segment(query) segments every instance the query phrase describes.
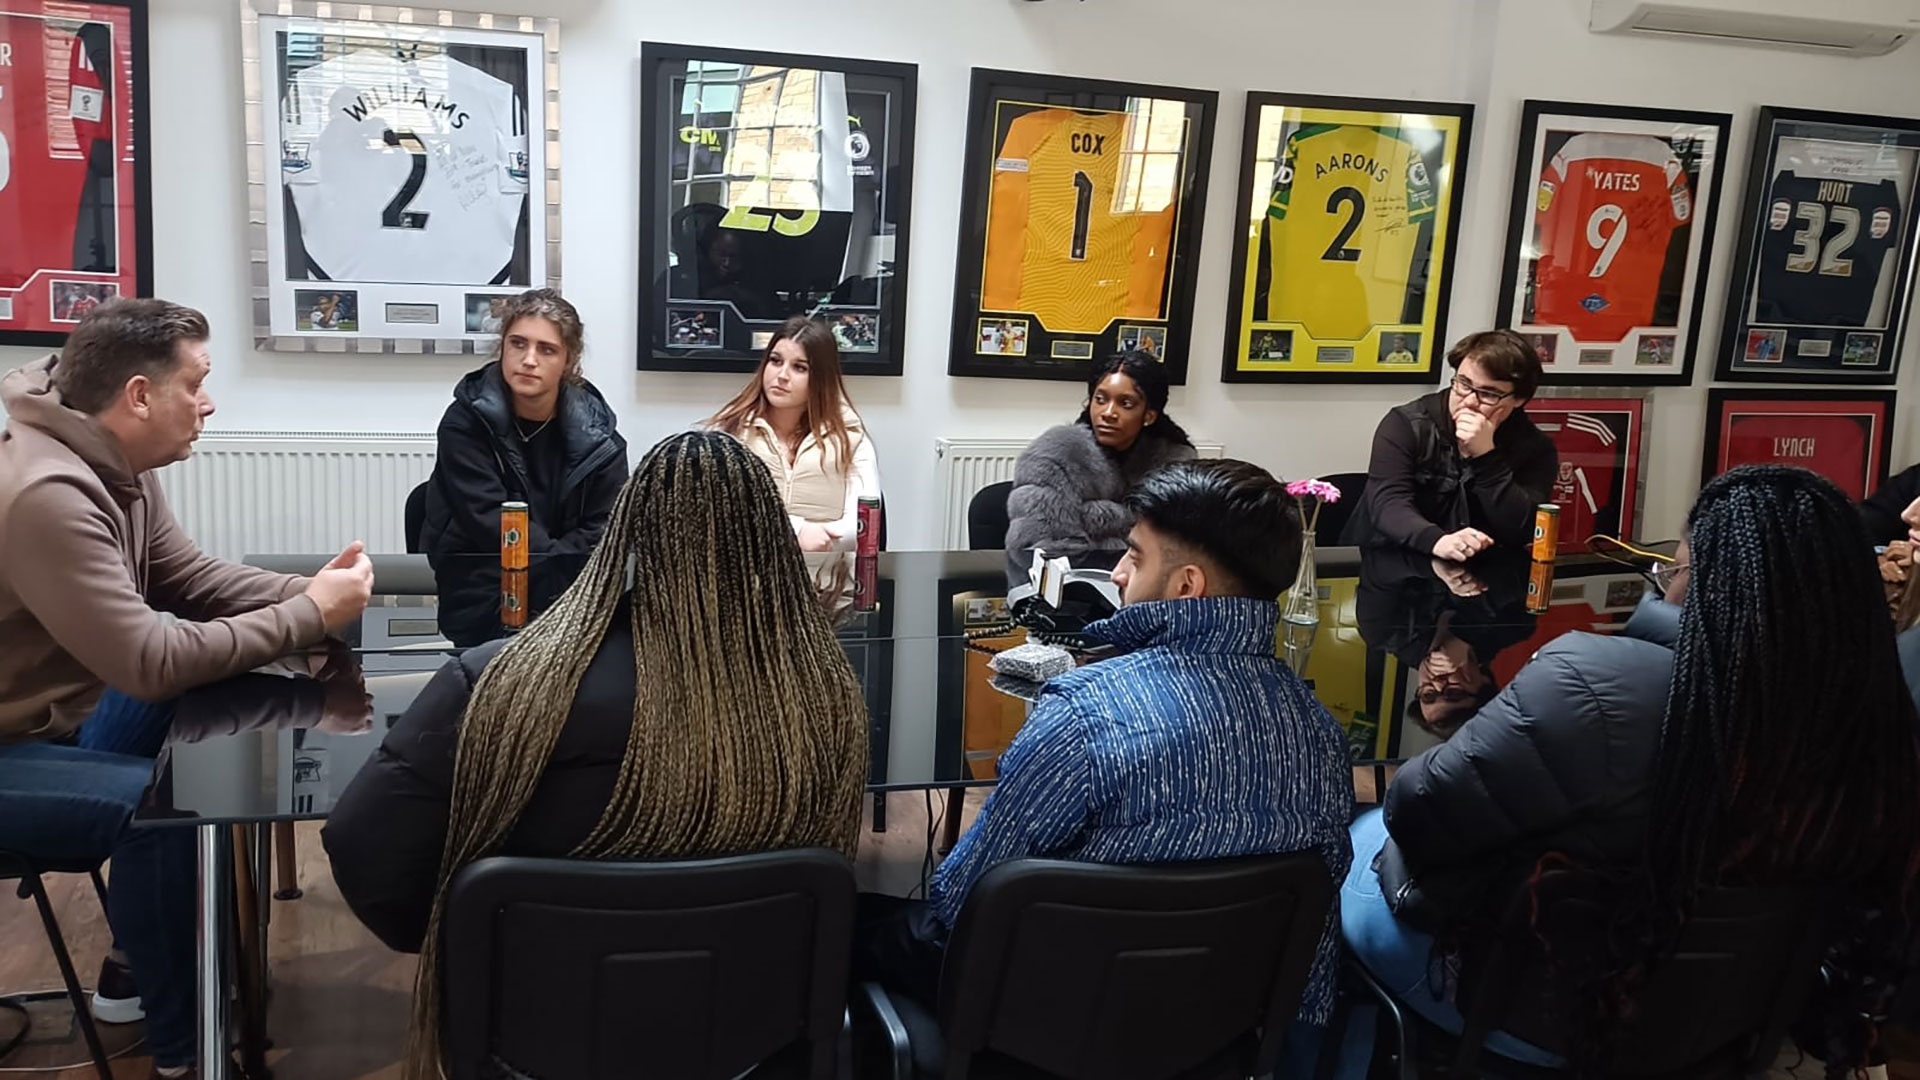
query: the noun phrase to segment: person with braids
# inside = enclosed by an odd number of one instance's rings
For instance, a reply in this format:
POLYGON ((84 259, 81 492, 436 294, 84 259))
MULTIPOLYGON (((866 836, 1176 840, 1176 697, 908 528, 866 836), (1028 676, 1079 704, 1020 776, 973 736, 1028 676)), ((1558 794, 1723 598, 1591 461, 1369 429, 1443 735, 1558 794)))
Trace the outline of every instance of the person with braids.
MULTIPOLYGON (((1853 1018, 1880 1010, 1856 992, 1894 985, 1909 933, 1920 840, 1920 729, 1897 662, 1893 633, 1861 518, 1834 484, 1806 470, 1748 465, 1707 483, 1693 508, 1676 564, 1655 576, 1665 598, 1648 597, 1618 637, 1571 633, 1556 640, 1447 742, 1410 761, 1392 781, 1383 807, 1354 824, 1355 860, 1341 899, 1345 937, 1356 958, 1412 1010, 1455 1033, 1463 1026, 1444 980, 1430 979, 1436 931, 1467 948, 1440 952, 1472 959, 1469 911, 1496 908, 1544 868, 1566 866, 1607 901, 1609 925, 1547 943, 1564 962, 1569 1047, 1580 1069, 1604 1060, 1620 1017, 1653 968, 1669 954, 1696 895, 1713 886, 1821 886, 1839 891, 1848 917, 1836 931, 1832 987, 1837 1013, 1853 1018)), ((1810 1045, 1835 1075, 1861 1062, 1864 1033, 1842 1023, 1842 1047, 1810 1045)), ((1520 1061, 1553 1065, 1558 1055, 1498 1033, 1488 1048, 1520 1061)))
POLYGON ((776 330, 753 376, 735 397, 705 424, 740 440, 766 465, 777 485, 802 551, 853 550, 857 541, 858 505, 861 497, 880 498, 881 486, 876 451, 845 390, 838 348, 833 334, 823 323, 796 315, 776 330))
POLYGON ((508 299, 501 307, 502 332, 496 359, 462 378, 438 427, 435 465, 427 484, 421 545, 434 569, 440 596, 440 627, 456 645, 470 646, 500 634, 498 563, 471 557, 499 551, 501 503, 509 500, 528 503, 529 549, 537 556, 561 556, 576 566, 599 540, 613 502, 627 476, 626 443, 617 432, 614 411, 582 373, 584 330, 578 311, 555 290, 538 288, 508 299))
POLYGON ((854 855, 867 757, 867 711, 863 693, 819 602, 767 469, 737 441, 720 433, 694 432, 674 436, 649 452, 614 504, 605 537, 570 590, 514 638, 469 650, 437 673, 343 794, 322 833, 337 883, 350 908, 383 942, 400 951, 423 951, 404 1077, 409 1080, 437 1078, 439 928, 448 882, 463 865, 488 855, 680 859, 815 846, 854 855))
MULTIPOLYGON (((1303 682, 1275 654, 1279 595, 1296 574, 1304 536, 1294 500, 1270 473, 1244 461, 1214 460, 1172 464, 1147 475, 1127 496, 1128 550, 1111 576, 1122 592, 1122 608, 1084 633, 1125 653, 1047 681, 1028 719, 998 763, 999 783, 932 881, 930 904, 864 895, 854 954, 855 978, 876 979, 932 1009, 946 940, 973 886, 992 865, 1031 856, 1108 863, 1159 863, 1302 851, 1318 852, 1336 882, 1346 874, 1353 788, 1345 735, 1303 682)), ((1299 1015, 1306 1025, 1325 1025, 1332 1008, 1337 950, 1336 927, 1330 912, 1299 1015)))
POLYGON ((1472 333, 1449 350, 1447 361, 1456 373, 1449 386, 1391 410, 1381 422, 1374 437, 1366 490, 1341 540, 1364 546, 1402 546, 1446 560, 1464 561, 1496 544, 1517 547, 1530 541, 1535 508, 1549 498, 1558 468, 1557 451, 1551 439, 1531 422, 1524 410, 1541 378, 1541 360, 1532 345, 1511 329, 1472 333))
POLYGON ((1037 548, 1054 557, 1065 556, 1082 565, 1111 566, 1124 553, 1132 516, 1122 503, 1128 490, 1148 473, 1165 464, 1193 459, 1197 455, 1189 436, 1165 413, 1170 389, 1163 364, 1142 351, 1118 354, 1095 366, 1088 376, 1086 404, 1076 422, 1045 430, 1017 459, 1008 504, 1007 549, 1023 567, 1019 554, 1037 548))

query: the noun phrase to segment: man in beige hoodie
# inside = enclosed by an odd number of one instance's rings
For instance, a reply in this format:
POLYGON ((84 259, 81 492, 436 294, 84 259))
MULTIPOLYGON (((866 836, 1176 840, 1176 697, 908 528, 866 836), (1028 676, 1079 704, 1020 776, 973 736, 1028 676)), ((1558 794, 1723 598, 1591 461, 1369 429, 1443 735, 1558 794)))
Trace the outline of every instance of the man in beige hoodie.
MULTIPOLYGON (((193 1066, 193 845, 187 830, 134 830, 129 823, 152 769, 150 760, 123 751, 163 735, 167 701, 192 687, 234 675, 318 642, 359 617, 371 595, 372 567, 357 541, 311 579, 271 574, 207 557, 182 533, 168 509, 152 470, 187 457, 213 405, 204 386, 211 364, 203 315, 163 300, 137 299, 105 303, 77 324, 61 354, 10 372, 0 382, 8 423, 0 438, 0 772, 0 849, 46 860, 113 860, 108 917, 131 965, 134 988, 96 998, 102 1018, 135 1019, 144 1005, 157 1076, 181 1076, 193 1066), (159 729, 128 733, 128 721, 159 729)), ((111 958, 103 969, 102 984, 128 981, 111 958)))

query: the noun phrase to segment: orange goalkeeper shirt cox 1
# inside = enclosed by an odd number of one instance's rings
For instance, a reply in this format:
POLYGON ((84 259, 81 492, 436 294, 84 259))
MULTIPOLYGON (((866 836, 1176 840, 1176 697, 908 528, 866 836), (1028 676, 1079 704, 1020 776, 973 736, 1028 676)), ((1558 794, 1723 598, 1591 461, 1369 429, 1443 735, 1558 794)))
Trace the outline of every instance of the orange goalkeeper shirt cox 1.
POLYGON ((1047 108, 1022 114, 1012 122, 995 158, 990 193, 982 302, 982 310, 1032 313, 1050 333, 1100 333, 1116 318, 1161 319, 1176 211, 1173 193, 1165 193, 1165 206, 1152 205, 1163 195, 1144 191, 1137 176, 1128 176, 1126 153, 1131 117, 1126 113, 1047 108))

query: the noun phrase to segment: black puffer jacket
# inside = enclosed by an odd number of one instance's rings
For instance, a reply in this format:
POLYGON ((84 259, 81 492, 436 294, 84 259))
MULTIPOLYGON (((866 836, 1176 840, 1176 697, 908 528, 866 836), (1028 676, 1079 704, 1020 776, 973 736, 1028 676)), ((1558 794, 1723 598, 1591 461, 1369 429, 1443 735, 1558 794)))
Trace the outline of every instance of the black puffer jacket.
POLYGON ((1448 406, 1449 391, 1441 390, 1390 410, 1375 432, 1363 501, 1349 522, 1341 541, 1351 544, 1399 544, 1429 555, 1440 537, 1469 526, 1481 529, 1501 545, 1521 546, 1530 542, 1535 508, 1549 498, 1557 470, 1557 448, 1520 409, 1496 428, 1493 451, 1471 460, 1460 455, 1448 406))
MULTIPOLYGON (((336 882, 349 907, 389 948, 418 953, 428 922, 448 826, 460 727, 474 686, 504 642, 494 641, 452 658, 429 682, 342 793, 321 834, 336 882)), ((636 678, 630 601, 623 599, 579 684, 573 706, 544 773, 519 818, 497 849, 497 854, 564 858, 593 830, 612 795, 631 733, 636 678)))
POLYGON ((428 483, 422 546, 435 570, 440 595, 442 628, 460 645, 476 644, 497 621, 499 586, 497 565, 476 557, 498 552, 500 507, 505 500, 530 502, 530 548, 534 553, 577 556, 591 551, 605 528, 610 510, 627 477, 626 443, 617 432, 613 411, 591 383, 563 386, 554 422, 563 441, 563 479, 557 497, 529 498, 534 486, 497 361, 463 376, 438 427, 436 464, 428 483), (543 504, 557 509, 543 517, 543 504))
POLYGON ((1648 596, 1620 635, 1567 634, 1544 647, 1504 690, 1446 741, 1408 762, 1390 784, 1384 804, 1390 840, 1411 870, 1416 888, 1456 898, 1481 894, 1486 886, 1511 884, 1508 875, 1552 850, 1593 866, 1625 866, 1640 855, 1649 827, 1649 796, 1671 681, 1680 608, 1648 596))

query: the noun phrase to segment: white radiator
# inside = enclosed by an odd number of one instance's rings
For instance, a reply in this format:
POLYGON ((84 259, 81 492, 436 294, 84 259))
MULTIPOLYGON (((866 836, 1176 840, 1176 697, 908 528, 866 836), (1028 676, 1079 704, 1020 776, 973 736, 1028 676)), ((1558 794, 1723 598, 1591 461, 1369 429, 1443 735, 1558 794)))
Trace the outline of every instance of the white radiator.
MULTIPOLYGON (((1012 480, 1016 458, 1028 445, 1027 441, 941 438, 936 440, 936 481, 942 525, 940 534, 941 546, 948 550, 967 549, 967 508, 973 495, 991 484, 1012 480)), ((1195 443, 1199 457, 1215 458, 1224 455, 1221 444, 1195 443)))
POLYGON ((187 534, 210 554, 234 560, 257 554, 303 554, 335 552, 353 539, 365 540, 371 553, 405 552, 404 510, 407 496, 432 470, 436 443, 433 434, 234 431, 202 434, 190 459, 167 467, 158 475, 171 507, 187 534))

